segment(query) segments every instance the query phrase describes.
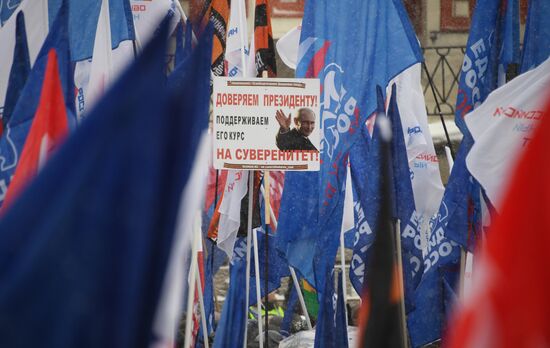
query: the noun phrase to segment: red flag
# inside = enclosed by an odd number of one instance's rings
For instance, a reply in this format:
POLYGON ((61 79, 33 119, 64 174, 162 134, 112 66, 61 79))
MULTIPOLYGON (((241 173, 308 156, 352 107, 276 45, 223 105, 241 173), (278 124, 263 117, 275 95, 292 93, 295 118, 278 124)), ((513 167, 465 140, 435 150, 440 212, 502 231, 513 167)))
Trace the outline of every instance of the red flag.
MULTIPOLYGON (((271 208, 276 219, 278 221, 279 217, 279 213, 282 194, 284 186, 284 182, 285 172, 281 171, 269 171, 270 181, 270 191, 269 195, 271 208)), ((270 226, 271 230, 275 232, 276 228, 274 221, 271 221, 270 226)))
POLYGON ((68 132, 67 114, 59 72, 57 55, 55 50, 51 49, 48 54, 48 59, 44 75, 44 80, 37 110, 23 148, 19 162, 7 192, 3 207, 4 208, 10 205, 20 192, 37 173, 44 162, 57 147, 65 138, 68 132))
POLYGON ((466 296, 464 306, 459 309, 456 323, 449 330, 449 347, 550 347, 550 262, 548 256, 548 247, 550 243, 550 185, 548 181, 550 174, 550 165, 548 151, 550 147, 550 104, 548 104, 541 122, 527 145, 518 163, 504 199, 500 215, 496 217, 488 235, 479 266, 474 272, 474 280, 472 290, 466 296))

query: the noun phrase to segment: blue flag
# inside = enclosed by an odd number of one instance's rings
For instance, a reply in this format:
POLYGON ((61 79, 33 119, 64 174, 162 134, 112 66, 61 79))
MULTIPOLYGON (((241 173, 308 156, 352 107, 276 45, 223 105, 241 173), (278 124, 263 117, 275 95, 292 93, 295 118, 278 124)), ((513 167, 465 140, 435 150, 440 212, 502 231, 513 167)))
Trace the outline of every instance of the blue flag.
POLYGON ((0 2, 0 27, 4 25, 4 23, 8 20, 18 7, 22 0, 10 0, 6 1, 0 2))
MULTIPOLYGON (((289 266, 284 257, 276 251, 275 247, 277 243, 278 234, 265 234, 265 226, 257 229, 256 228, 258 241, 258 253, 260 277, 260 293, 263 298, 266 294, 265 283, 264 283, 266 275, 265 271, 266 261, 268 265, 268 272, 267 279, 268 283, 267 294, 279 288, 281 284, 281 278, 290 276, 289 266), (268 248, 266 249, 265 240, 268 237, 268 248), (266 258, 266 250, 268 250, 267 259, 266 258)), ((255 280, 256 276, 254 267, 251 267, 250 296, 249 304, 256 304, 256 285, 255 280)), ((251 257, 251 264, 254 265, 254 254, 251 257)))
POLYGON ((409 312, 414 306, 413 300, 414 292, 420 280, 422 273, 422 257, 421 236, 419 216, 416 212, 411 180, 411 173, 408 163, 407 153, 400 115, 397 104, 397 97, 396 86, 392 85, 392 93, 388 110, 388 118, 391 123, 392 134, 391 147, 391 157, 394 197, 393 201, 394 207, 394 218, 400 220, 400 231, 402 251, 403 274, 405 289, 405 295, 406 311, 409 312))
POLYGON ((334 333, 336 336, 336 347, 342 347, 344 348, 349 346, 347 326, 346 303, 345 305, 343 282, 344 272, 340 272, 338 279, 338 291, 336 308, 335 319, 335 328, 334 333))
MULTIPOLYGON (((31 67, 28 47, 25 23, 24 14, 22 10, 17 14, 16 23, 16 40, 14 52, 13 63, 11 67, 3 111, 1 113, 2 129, 5 129, 10 119, 17 102, 30 73, 31 67)), ((0 136, 3 134, 0 130, 0 136)))
POLYGON ((547 22, 550 15, 550 2, 543 0, 530 0, 525 32, 521 66, 520 72, 522 73, 534 68, 547 59, 550 55, 550 27, 547 22))
POLYGON ((391 79, 406 68, 422 60, 422 54, 413 30, 401 1, 395 0, 358 1, 346 0, 338 1, 315 0, 306 2, 300 42, 300 50, 303 57, 298 64, 296 77, 318 77, 321 81, 321 111, 319 119, 323 132, 321 146, 321 171, 317 173, 288 173, 285 179, 285 189, 282 196, 279 230, 286 242, 279 249, 286 254, 290 264, 296 267, 305 278, 319 289, 323 289, 325 268, 331 268, 338 245, 342 219, 347 160, 350 148, 359 137, 361 126, 376 109, 376 85, 386 86, 391 79))
POLYGON ((247 318, 246 297, 243 293, 246 282, 246 238, 238 238, 235 244, 230 269, 230 283, 222 311, 221 317, 217 327, 213 348, 232 347, 242 347, 244 341, 245 329, 247 322, 247 318))
MULTIPOLYGON (((14 96, 10 94, 8 102, 8 120, 0 141, 0 206, 4 200, 7 189, 11 181, 17 165, 30 128, 38 108, 39 100, 46 82, 44 78, 50 50, 55 50, 59 76, 62 86, 64 102, 67 113, 69 127, 73 129, 76 123, 74 96, 74 85, 69 55, 69 46, 67 33, 68 27, 67 8, 63 5, 38 55, 34 65, 18 98, 12 112, 10 111, 14 101, 14 96)), ((10 88, 19 89, 18 85, 25 76, 10 75, 10 88)), ((20 23, 19 19, 23 17, 18 17, 18 24, 20 23)))
MULTIPOLYGON (((357 195, 357 199, 354 205, 355 237, 352 258, 350 264, 350 281, 358 294, 364 294, 363 284, 365 283, 368 260, 368 252, 374 241, 375 235, 371 226, 377 226, 381 201, 380 193, 381 177, 381 152, 380 148, 381 143, 379 126, 376 119, 371 140, 366 125, 361 130, 362 137, 352 147, 350 154, 350 165, 353 187, 357 195)), ((377 113, 385 113, 383 98, 379 95, 377 113)))
POLYGON ((0 298, 0 346, 35 347, 149 347, 154 337, 152 326, 172 245, 181 195, 192 166, 198 138, 194 133, 206 129, 208 121, 209 72, 211 45, 205 45, 194 68, 188 70, 183 89, 167 87, 163 76, 166 29, 163 29, 99 104, 96 109, 49 162, 0 220, 0 278, 2 285, 0 298))
POLYGON ((335 293, 334 284, 334 271, 332 271, 325 276, 326 281, 323 300, 320 304, 319 314, 316 326, 314 348, 344 348, 348 347, 347 324, 343 295, 342 276, 344 276, 342 272, 339 273, 338 280, 338 294, 335 293))
POLYGON ((291 327, 294 316, 295 311, 299 302, 298 293, 297 291, 302 291, 298 288, 292 283, 288 285, 291 287, 290 294, 288 295, 286 307, 280 329, 280 334, 285 337, 288 337, 291 333, 291 327))
MULTIPOLYGON (((392 202, 392 215, 394 219, 400 220, 400 233, 401 237, 405 287, 405 298, 408 312, 413 308, 413 300, 414 290, 420 280, 422 255, 421 240, 418 217, 416 213, 404 137, 397 102, 396 88, 394 84, 388 110, 388 118, 391 123, 392 137, 391 144, 391 173, 393 180, 391 184, 392 202)), ((352 149, 351 160, 352 176, 360 201, 360 209, 356 209, 356 242, 350 268, 350 279, 358 293, 364 293, 363 281, 368 260, 368 252, 374 240, 375 235, 370 227, 378 224, 381 199, 380 195, 381 175, 382 167, 380 145, 381 147, 380 131, 378 123, 381 119, 377 118, 374 130, 369 152, 356 148, 352 149)), ((384 101, 381 88, 378 88, 378 114, 384 114, 384 101)))
MULTIPOLYGON (((101 0, 71 0, 69 8, 69 26, 71 54, 72 61, 79 61, 92 57, 96 31, 101 5, 101 0)), ((119 43, 125 40, 135 40, 135 31, 132 13, 129 0, 109 0, 109 9, 111 36, 112 48, 118 47, 119 43)), ((64 0, 48 0, 48 11, 50 22, 54 19, 61 5, 64 0)))
POLYGON ((188 20, 185 26, 181 21, 177 24, 176 29, 176 44, 175 59, 174 63, 176 67, 182 62, 186 60, 190 55, 192 51, 192 26, 190 21, 188 20))
POLYGON ((466 166, 465 159, 467 153, 471 147, 471 140, 465 137, 457 155, 438 213, 430 222, 430 234, 427 253, 423 262, 424 268, 422 278, 415 294, 415 302, 416 308, 408 317, 409 332, 413 346, 418 347, 441 338, 447 312, 451 309, 444 301, 446 297, 443 285, 448 284, 450 288, 456 289, 461 246, 466 249, 470 244, 468 235, 476 226, 471 226, 469 222, 478 220, 470 216, 471 208, 474 204, 471 196, 475 197, 472 192, 473 183, 466 166))
POLYGON ((506 71, 507 65, 513 62, 518 62, 519 48, 519 27, 518 15, 519 7, 516 0, 488 0, 477 2, 472 18, 471 26, 460 76, 459 81, 455 115, 455 122, 462 133, 466 136, 470 136, 464 121, 464 116, 483 102, 491 91, 497 87, 500 64, 501 73, 506 71))

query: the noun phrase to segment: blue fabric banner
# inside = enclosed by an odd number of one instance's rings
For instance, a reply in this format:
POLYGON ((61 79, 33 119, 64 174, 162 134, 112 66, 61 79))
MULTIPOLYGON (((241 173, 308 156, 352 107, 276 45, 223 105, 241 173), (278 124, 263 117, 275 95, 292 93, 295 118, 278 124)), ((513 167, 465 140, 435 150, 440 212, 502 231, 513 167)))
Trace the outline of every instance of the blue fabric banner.
POLYGON ((155 339, 152 329, 173 240, 182 192, 191 171, 200 133, 206 129, 208 122, 209 78, 211 40, 206 40, 197 53, 193 69, 188 69, 180 87, 167 88, 163 72, 167 30, 163 28, 129 69, 98 104, 96 109, 47 163, 37 177, 5 213, 0 221, 0 323, 0 347, 150 347, 155 339))

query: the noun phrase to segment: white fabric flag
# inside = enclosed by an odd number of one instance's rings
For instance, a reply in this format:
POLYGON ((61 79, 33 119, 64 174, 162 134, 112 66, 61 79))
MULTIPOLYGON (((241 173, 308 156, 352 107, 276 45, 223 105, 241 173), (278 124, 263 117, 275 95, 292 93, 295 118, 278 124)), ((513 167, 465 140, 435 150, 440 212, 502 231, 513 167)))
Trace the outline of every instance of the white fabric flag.
POLYGON ((136 41, 138 41, 138 45, 142 47, 150 40, 157 29, 160 22, 166 17, 170 17, 169 33, 173 32, 177 24, 181 20, 181 15, 174 0, 151 0, 147 1, 139 0, 130 0, 135 28, 136 41))
POLYGON ((225 59, 227 62, 227 77, 244 76, 243 59, 247 65, 249 52, 248 48, 247 39, 248 34, 246 20, 244 0, 232 0, 231 5, 229 23, 227 35, 225 59), (243 57, 243 51, 244 53, 244 60, 243 57))
POLYGON ((279 39, 276 44, 276 48, 278 53, 285 65, 294 70, 296 69, 298 60, 298 51, 300 39, 301 31, 301 26, 296 26, 279 39))
MULTIPOLYGON (((132 61, 135 56, 134 43, 130 40, 120 42, 117 48, 112 49, 111 35, 108 3, 105 5, 103 0, 97 26, 92 59, 76 62, 74 79, 76 88, 76 108, 79 119, 88 112, 132 61)), ((145 2, 132 0, 131 4, 137 45, 139 47, 150 39, 165 15, 170 17, 170 25, 169 32, 173 31, 181 17, 173 0, 157 0, 145 2)))
POLYGON ((466 124, 474 140, 474 144, 466 158, 466 165, 470 172, 479 182, 485 190, 488 197, 498 211, 501 196, 521 150, 529 141, 532 132, 543 115, 543 108, 550 89, 550 58, 538 67, 517 77, 503 86, 493 91, 488 97, 483 104, 465 116, 466 124))
POLYGON ((407 223, 420 232, 421 240, 420 248, 425 251, 428 245, 429 233, 429 222, 431 218, 438 210, 444 191, 439 169, 439 162, 436 154, 428 124, 425 102, 421 84, 421 62, 408 68, 391 81, 387 88, 387 94, 391 95, 391 87, 395 82, 397 91, 397 100, 406 147, 408 162, 411 175, 411 181, 414 198, 416 213, 407 223))
MULTIPOLYGON (((393 81, 397 87, 397 102, 401 119, 409 163, 409 167, 411 171, 413 193, 417 212, 429 217, 436 213, 439 207, 444 191, 439 169, 439 164, 433 143, 432 137, 429 129, 424 97, 421 84, 421 62, 410 67, 397 76, 393 81)), ((391 81, 389 89, 391 92, 391 81)))
POLYGON ((16 21, 17 14, 21 11, 24 13, 28 47, 31 66, 33 65, 48 33, 48 0, 24 0, 4 25, 0 29, 0 114, 1 116, 5 100, 8 85, 9 75, 13 61, 15 45, 16 21))
POLYGON ((103 95, 113 80, 112 52, 111 33, 109 6, 109 0, 102 0, 95 36, 92 60, 91 62, 89 80, 87 88, 87 93, 84 94, 84 101, 85 109, 89 111, 93 106, 103 95))
POLYGON ((220 217, 218 232, 218 247, 221 249, 231 258, 237 234, 240 224, 240 220, 241 202, 248 190, 248 181, 249 171, 235 171, 233 170, 228 172, 225 188, 221 204, 219 209, 220 217))

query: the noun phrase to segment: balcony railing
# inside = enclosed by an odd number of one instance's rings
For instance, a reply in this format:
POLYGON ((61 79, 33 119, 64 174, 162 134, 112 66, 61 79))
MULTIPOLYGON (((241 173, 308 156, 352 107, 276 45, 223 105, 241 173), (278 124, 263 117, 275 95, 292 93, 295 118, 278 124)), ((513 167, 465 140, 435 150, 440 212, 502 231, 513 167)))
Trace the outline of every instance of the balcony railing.
MULTIPOLYGON (((447 46, 443 47, 423 47, 426 67, 430 75, 434 86, 435 94, 443 115, 454 115, 455 111, 456 99, 458 87, 458 82, 462 63, 465 51, 465 46, 447 46)), ((435 98, 429 83, 429 80, 424 69, 422 71, 422 85, 429 117, 430 116, 438 116, 439 114, 435 98)))

